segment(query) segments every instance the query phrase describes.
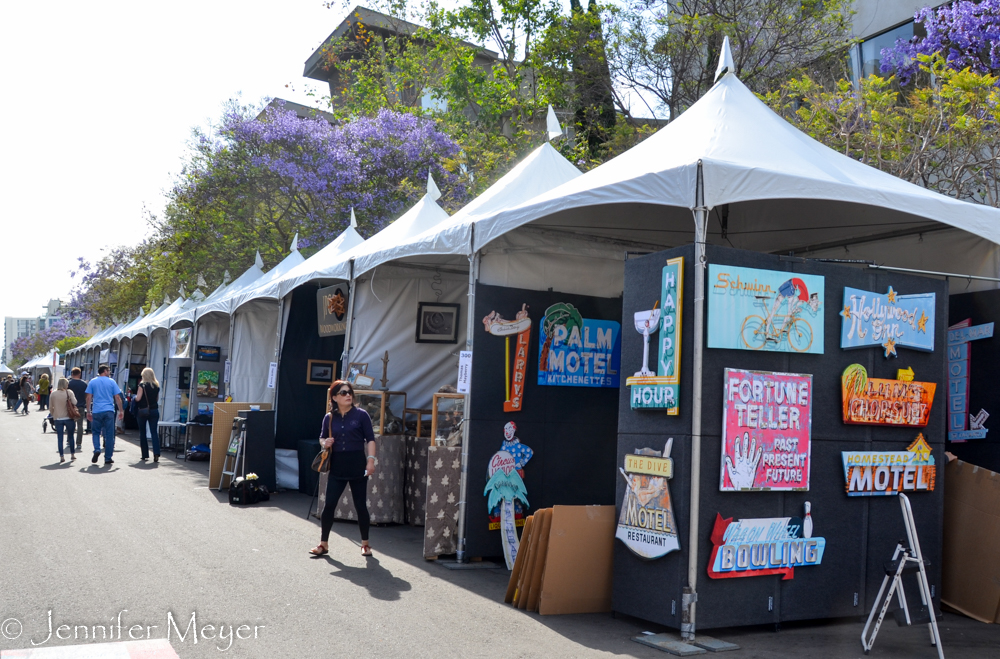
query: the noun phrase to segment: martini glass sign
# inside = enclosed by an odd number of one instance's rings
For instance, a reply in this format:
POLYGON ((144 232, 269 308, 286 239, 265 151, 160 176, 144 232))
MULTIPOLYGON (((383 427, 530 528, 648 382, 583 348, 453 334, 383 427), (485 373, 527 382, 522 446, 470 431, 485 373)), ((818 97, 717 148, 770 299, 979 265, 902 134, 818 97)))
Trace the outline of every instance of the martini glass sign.
POLYGON ((640 370, 626 380, 627 386, 631 387, 630 397, 632 409, 666 409, 668 415, 679 415, 679 387, 681 344, 681 318, 683 287, 683 257, 668 260, 662 271, 661 286, 661 297, 650 310, 635 312, 634 316, 635 330, 643 336, 644 345, 642 366, 640 370), (650 336, 658 332, 660 346, 655 375, 649 368, 650 336))

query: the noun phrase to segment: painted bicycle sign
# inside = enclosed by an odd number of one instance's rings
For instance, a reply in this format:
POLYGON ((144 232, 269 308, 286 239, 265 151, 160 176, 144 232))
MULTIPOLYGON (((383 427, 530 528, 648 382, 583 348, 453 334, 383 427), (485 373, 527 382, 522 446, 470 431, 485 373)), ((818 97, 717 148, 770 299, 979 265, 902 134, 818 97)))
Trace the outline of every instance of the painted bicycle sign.
POLYGON ((717 348, 822 354, 824 350, 824 336, 821 309, 824 303, 825 279, 821 276, 713 264, 709 265, 708 348, 717 348))

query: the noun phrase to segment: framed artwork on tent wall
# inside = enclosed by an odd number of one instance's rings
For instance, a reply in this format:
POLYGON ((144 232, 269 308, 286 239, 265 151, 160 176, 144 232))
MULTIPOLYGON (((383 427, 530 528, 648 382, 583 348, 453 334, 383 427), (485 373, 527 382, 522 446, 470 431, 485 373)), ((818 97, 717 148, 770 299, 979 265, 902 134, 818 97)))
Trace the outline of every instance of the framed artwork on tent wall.
POLYGON ((458 331, 460 304, 419 302, 418 307, 418 313, 416 331, 416 343, 431 343, 454 344, 458 343, 458 331))
POLYGON ((337 370, 337 361, 317 360, 309 359, 307 365, 307 384, 329 386, 334 380, 334 375, 337 370))

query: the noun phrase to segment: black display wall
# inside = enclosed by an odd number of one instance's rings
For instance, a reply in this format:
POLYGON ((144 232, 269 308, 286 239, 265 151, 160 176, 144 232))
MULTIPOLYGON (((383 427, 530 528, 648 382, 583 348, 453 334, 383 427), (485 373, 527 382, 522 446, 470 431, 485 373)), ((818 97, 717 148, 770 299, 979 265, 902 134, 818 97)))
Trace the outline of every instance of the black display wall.
POLYGON ((946 447, 962 460, 992 471, 1000 472, 1000 429, 1000 390, 994 379, 996 370, 994 365, 1000 363, 1000 289, 953 295, 949 301, 949 325, 971 318, 973 326, 992 322, 997 324, 994 338, 976 340, 969 343, 970 355, 970 385, 968 413, 975 414, 984 409, 992 415, 985 423, 986 428, 996 428, 987 433, 986 438, 955 443, 947 442, 946 447))
MULTIPOLYGON (((937 280, 709 246, 707 262, 824 276, 824 355, 706 349, 704 357, 699 531, 697 625, 698 629, 868 614, 884 575, 882 566, 905 533, 897 496, 851 497, 846 496, 841 450, 904 450, 921 431, 931 446, 938 467, 935 491, 910 496, 935 598, 939 595, 944 474, 946 325, 948 314, 947 284, 937 280), (809 492, 719 492, 723 409, 723 372, 726 367, 813 375, 811 474, 809 492), (813 536, 827 539, 821 566, 795 568, 792 581, 778 575, 710 580, 706 571, 712 548, 710 537, 717 512, 726 518, 802 517, 806 500, 812 503, 813 536), (868 348, 846 351, 839 348, 844 286, 885 293, 890 284, 899 294, 936 292, 935 351, 928 353, 900 348, 898 358, 885 359, 881 349, 868 348), (895 379, 897 369, 912 367, 918 380, 938 383, 928 427, 919 429, 844 424, 841 417, 840 373, 853 362, 865 365, 870 377, 895 379)), ((673 437, 674 476, 670 484, 681 549, 651 562, 635 556, 620 540, 615 543, 613 609, 674 628, 681 627, 681 591, 687 584, 690 506, 693 302, 693 247, 683 247, 626 261, 623 318, 631 318, 660 297, 661 270, 668 258, 685 256, 680 414, 671 418, 661 411, 631 411, 627 386, 620 389, 617 467, 622 466, 625 454, 646 446, 661 451, 668 437, 673 437)), ((642 336, 629 327, 622 335, 622 373, 627 374, 639 370, 643 347, 642 336)), ((626 484, 618 477, 615 487, 619 515, 626 484)), ((706 312, 706 326, 713 321, 706 312)))
MULTIPOLYGON (((501 447, 505 422, 514 421, 519 439, 535 452, 525 468, 524 481, 530 505, 529 512, 554 505, 613 505, 614 498, 616 430, 618 422, 618 391, 608 388, 537 386, 539 324, 547 307, 558 302, 571 303, 587 318, 621 321, 621 298, 612 299, 482 285, 476 287, 474 352, 472 375, 472 399, 469 417, 470 429, 466 550, 470 556, 501 556, 502 549, 499 531, 490 531, 486 498, 483 493, 487 480, 488 461, 501 447), (532 324, 523 408, 520 412, 504 413, 503 404, 505 397, 505 338, 488 335, 480 320, 495 310, 505 318, 512 319, 526 302, 532 324)), ((512 352, 516 337, 511 337, 512 352)))
POLYGON ((336 378, 340 376, 344 336, 320 337, 318 333, 316 294, 318 286, 305 285, 294 289, 290 299, 291 308, 284 338, 278 378, 277 424, 275 442, 276 449, 298 449, 298 440, 318 438, 323 417, 326 412, 327 386, 306 384, 308 359, 332 360, 337 362, 336 378))

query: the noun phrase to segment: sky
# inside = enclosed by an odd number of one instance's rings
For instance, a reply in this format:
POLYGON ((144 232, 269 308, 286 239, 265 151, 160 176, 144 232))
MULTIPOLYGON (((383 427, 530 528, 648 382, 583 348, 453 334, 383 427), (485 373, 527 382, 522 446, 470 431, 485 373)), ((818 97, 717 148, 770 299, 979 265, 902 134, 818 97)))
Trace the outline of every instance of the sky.
POLYGON ((96 262, 105 248, 139 242, 148 231, 143 208, 158 214, 164 205, 164 193, 180 170, 193 126, 207 126, 220 115, 224 102, 239 95, 247 103, 274 96, 314 106, 317 102, 305 93, 310 89, 325 93, 325 86, 302 77, 305 61, 348 13, 345 7, 326 8, 322 0, 285 0, 279 3, 254 0, 174 0, 162 4, 100 0, 82 2, 57 1, 6 3, 0 34, 0 116, 4 129, 0 145, 0 243, 17 274, 4 277, 9 285, 0 287, 0 316, 39 316, 50 297, 68 300, 78 256, 96 262))

